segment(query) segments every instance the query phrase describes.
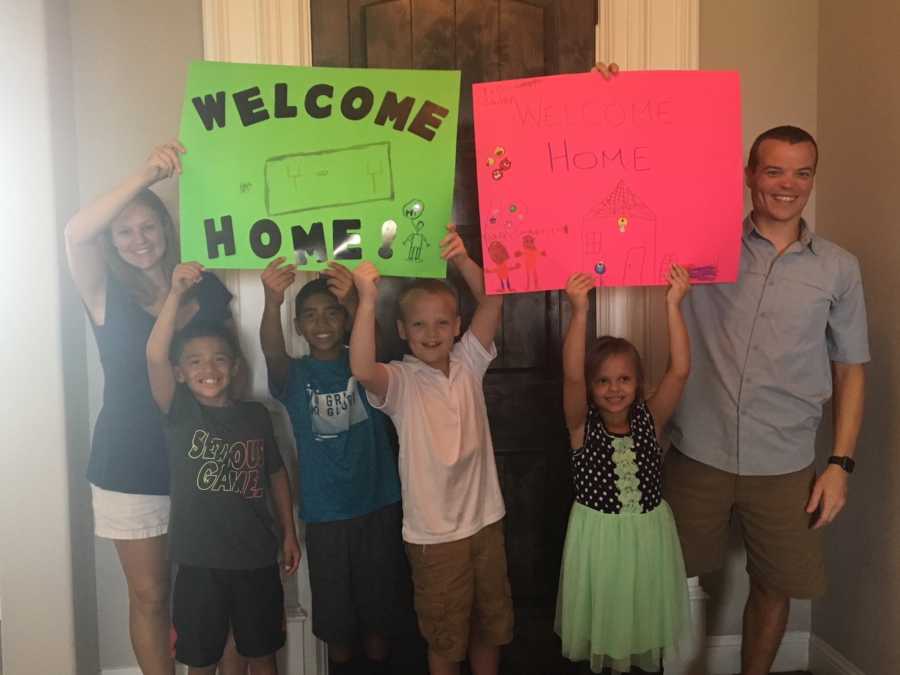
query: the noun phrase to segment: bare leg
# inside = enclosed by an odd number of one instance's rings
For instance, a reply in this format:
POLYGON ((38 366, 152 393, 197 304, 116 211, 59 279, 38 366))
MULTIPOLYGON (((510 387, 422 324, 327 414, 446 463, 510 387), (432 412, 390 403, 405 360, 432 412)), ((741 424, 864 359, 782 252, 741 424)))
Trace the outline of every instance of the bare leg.
POLYGON ((218 671, 219 675, 246 675, 248 672, 248 663, 246 659, 238 653, 233 634, 230 630, 222 657, 218 665, 218 671))
POLYGON ((368 659, 374 661, 385 661, 389 655, 389 644, 385 637, 379 634, 372 633, 364 636, 364 651, 368 659))
POLYGON ((277 666, 275 657, 275 653, 264 657, 248 659, 250 666, 250 671, 252 675, 278 675, 277 666))
POLYGON ((742 675, 768 675, 784 634, 788 618, 790 601, 789 597, 765 587, 751 576, 751 588, 743 617, 743 635, 741 651, 742 675))
POLYGON ((470 665, 473 675, 497 675, 499 667, 500 648, 494 645, 490 645, 482 641, 478 636, 474 634, 470 636, 468 653, 470 665))
POLYGON ((428 653, 429 671, 430 675, 459 675, 460 671, 460 666, 459 662, 450 661, 444 657, 436 654, 429 648, 428 653))
POLYGON ((354 656, 352 647, 347 644, 328 642, 328 658, 331 671, 339 672, 339 667, 345 666, 351 662, 354 656))
POLYGON ((115 540, 114 544, 127 581, 129 597, 129 626, 132 645, 140 668, 144 675, 172 675, 174 667, 169 640, 170 623, 169 608, 170 566, 167 558, 168 550, 166 534, 154 538, 133 540, 115 540))
POLYGON ((214 665, 206 667, 199 668, 193 667, 189 667, 188 670, 189 675, 215 675, 217 665, 214 665))

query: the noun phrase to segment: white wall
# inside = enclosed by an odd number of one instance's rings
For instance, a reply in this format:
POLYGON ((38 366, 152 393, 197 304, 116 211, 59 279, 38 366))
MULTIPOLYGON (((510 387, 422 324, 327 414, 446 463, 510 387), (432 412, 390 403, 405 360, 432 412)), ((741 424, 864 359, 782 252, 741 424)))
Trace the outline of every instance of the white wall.
MULTIPOLYGON (((743 126, 745 154, 755 137, 764 130, 782 124, 792 124, 804 128, 815 135, 817 130, 818 50, 818 0, 701 0, 700 63, 703 70, 739 70, 741 77, 743 126)), ((740 634, 743 606, 749 589, 745 567, 745 559, 738 532, 734 530, 725 571, 702 579, 703 586, 710 594, 708 628, 711 635, 740 634)), ((810 630, 810 602, 794 602, 788 630, 810 630)), ((806 218, 815 226, 815 194, 806 209, 806 218)))
POLYGON ((2 421, 6 441, 0 456, 0 539, 3 549, 0 583, 4 613, 2 625, 3 669, 5 673, 91 673, 97 670, 96 628, 92 552, 88 505, 83 495, 71 493, 72 469, 83 455, 87 437, 85 406, 73 392, 84 392, 85 378, 83 338, 68 335, 69 320, 79 307, 63 270, 60 220, 75 202, 75 160, 68 4, 65 0, 46 1, 6 3, 0 29, 0 79, 4 91, 0 108, 0 185, 3 192, 4 232, 0 306, 7 321, 2 344, 2 421))
MULTIPOLYGON (((74 105, 77 134, 77 185, 80 202, 84 202, 103 192, 144 160, 152 146, 177 135, 188 62, 202 57, 201 3, 181 0, 155 0, 151 2, 122 2, 118 0, 71 0, 72 68, 74 76, 74 105)), ((127 589, 112 543, 97 539, 95 548, 96 578, 101 666, 105 669, 136 665, 128 634, 127 589)), ((87 367, 90 378, 89 412, 83 414, 94 421, 100 406, 102 378, 93 337, 79 310, 80 328, 76 332, 87 337, 87 367)), ((155 187, 177 216, 177 184, 173 180, 155 187)), ((81 493, 89 494, 82 461, 74 481, 81 493)))
MULTIPOLYGON (((856 0, 852 3, 820 0, 819 125, 822 159, 817 177, 820 209, 819 232, 854 253, 860 260, 868 310, 872 363, 867 369, 866 413, 858 448, 858 468, 851 478, 848 506, 828 531, 827 561, 832 579, 828 595, 812 604, 814 632, 868 675, 891 675, 900 672, 900 515, 900 427, 896 418, 900 399, 900 318, 896 293, 900 285, 900 218, 896 199, 900 165, 900 80, 896 71, 900 60, 897 37, 900 32, 900 5, 894 0, 856 0)), ((831 434, 821 437, 820 455, 830 455, 831 434)))

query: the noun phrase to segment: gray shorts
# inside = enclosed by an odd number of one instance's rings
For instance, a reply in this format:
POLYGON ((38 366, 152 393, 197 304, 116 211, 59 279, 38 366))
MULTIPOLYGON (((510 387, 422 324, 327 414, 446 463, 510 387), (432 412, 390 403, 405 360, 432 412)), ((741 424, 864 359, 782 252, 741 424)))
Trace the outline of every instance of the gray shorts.
POLYGON ((345 520, 306 524, 306 540, 312 600, 313 633, 324 642, 348 645, 369 634, 391 637, 403 631, 412 613, 412 587, 401 535, 402 510, 399 502, 369 514, 345 520))

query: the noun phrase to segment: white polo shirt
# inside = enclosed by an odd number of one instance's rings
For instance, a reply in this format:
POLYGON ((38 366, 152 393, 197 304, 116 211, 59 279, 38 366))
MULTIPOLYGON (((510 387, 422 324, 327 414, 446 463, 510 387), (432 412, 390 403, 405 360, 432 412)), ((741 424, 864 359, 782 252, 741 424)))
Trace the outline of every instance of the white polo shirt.
POLYGON ((384 401, 368 392, 369 402, 389 415, 396 426, 400 442, 399 465, 403 505, 403 537, 406 542, 417 544, 443 543, 463 539, 504 517, 505 509, 499 485, 482 384, 485 372, 497 353, 494 345, 488 352, 471 332, 467 331, 451 352, 449 377, 410 355, 388 364, 389 382, 384 401))

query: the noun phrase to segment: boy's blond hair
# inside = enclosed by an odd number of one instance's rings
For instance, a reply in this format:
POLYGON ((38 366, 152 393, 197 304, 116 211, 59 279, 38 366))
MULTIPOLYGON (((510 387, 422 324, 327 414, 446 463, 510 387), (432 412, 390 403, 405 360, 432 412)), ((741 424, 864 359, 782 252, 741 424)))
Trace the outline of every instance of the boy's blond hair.
POLYGON ((405 311, 416 294, 423 293, 434 295, 443 295, 453 300, 456 314, 459 315, 459 300, 457 290, 441 279, 417 279, 404 288, 398 297, 397 303, 398 311, 398 318, 405 321, 405 311))

